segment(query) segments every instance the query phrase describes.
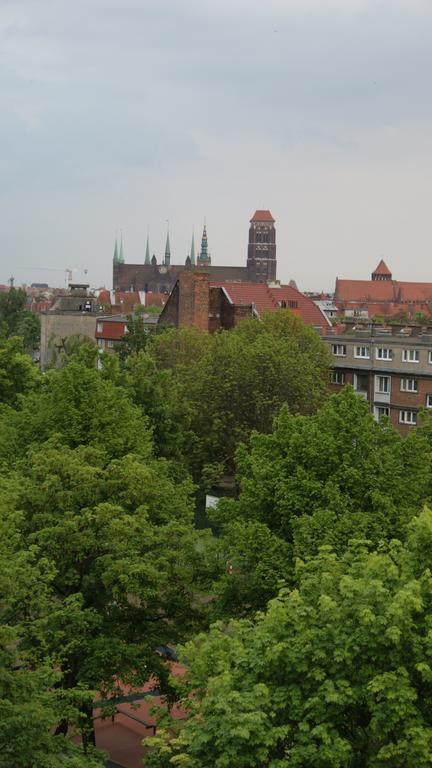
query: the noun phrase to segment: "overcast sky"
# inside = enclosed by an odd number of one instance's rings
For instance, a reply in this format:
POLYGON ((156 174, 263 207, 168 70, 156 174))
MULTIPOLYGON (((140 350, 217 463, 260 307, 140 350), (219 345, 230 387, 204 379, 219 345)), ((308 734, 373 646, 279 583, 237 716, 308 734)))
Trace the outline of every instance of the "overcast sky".
POLYGON ((111 287, 114 235, 122 229, 126 262, 143 262, 148 229, 151 251, 161 258, 169 218, 173 263, 185 261, 193 228, 198 239, 206 217, 213 264, 245 264, 248 222, 256 208, 270 208, 277 223, 278 278, 295 279, 301 289, 333 289, 335 277, 366 278, 383 256, 396 278, 432 281, 432 0, 0 0, 0 159, 1 283, 14 274, 17 283, 40 281, 64 285, 64 267, 87 269, 91 285, 111 287))

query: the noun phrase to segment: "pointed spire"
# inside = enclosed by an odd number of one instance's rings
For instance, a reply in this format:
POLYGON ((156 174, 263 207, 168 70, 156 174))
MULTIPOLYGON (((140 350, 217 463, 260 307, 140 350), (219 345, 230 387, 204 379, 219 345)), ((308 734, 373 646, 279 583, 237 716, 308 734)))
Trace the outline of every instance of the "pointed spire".
POLYGON ((122 232, 121 230, 120 247, 118 258, 118 263, 124 263, 123 243, 122 236, 122 232))
POLYGON ((117 237, 116 235, 114 253, 113 257, 113 261, 115 264, 119 263, 118 245, 117 241, 117 237))
POLYGON ((206 223, 204 223, 203 232, 201 242, 201 248, 200 253, 198 257, 198 264, 202 266, 207 266, 211 264, 211 259, 208 250, 208 240, 206 228, 206 223))
POLYGON ((192 235, 191 249, 190 252, 190 257, 191 265, 194 266, 195 266, 196 261, 195 258, 195 251, 194 232, 192 235))
POLYGON ((147 234, 146 250, 145 255, 145 265, 150 265, 150 257, 149 238, 149 234, 147 234))
POLYGON ((164 262, 165 266, 169 266, 170 264, 170 257, 171 255, 170 250, 169 229, 169 223, 168 225, 167 234, 165 250, 165 257, 164 262))

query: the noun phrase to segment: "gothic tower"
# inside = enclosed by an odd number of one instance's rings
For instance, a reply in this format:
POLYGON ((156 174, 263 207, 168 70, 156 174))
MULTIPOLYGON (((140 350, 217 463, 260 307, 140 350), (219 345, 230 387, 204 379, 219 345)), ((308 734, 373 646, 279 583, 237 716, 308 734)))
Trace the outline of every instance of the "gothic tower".
POLYGON ((276 232, 274 224, 275 222, 269 210, 257 210, 250 221, 248 249, 247 264, 249 279, 253 282, 264 283, 276 280, 276 232))
POLYGON ((201 242, 201 249, 198 255, 197 265, 201 267, 207 267, 211 265, 211 257, 208 250, 208 240, 206 228, 206 224, 204 224, 202 237, 201 242))

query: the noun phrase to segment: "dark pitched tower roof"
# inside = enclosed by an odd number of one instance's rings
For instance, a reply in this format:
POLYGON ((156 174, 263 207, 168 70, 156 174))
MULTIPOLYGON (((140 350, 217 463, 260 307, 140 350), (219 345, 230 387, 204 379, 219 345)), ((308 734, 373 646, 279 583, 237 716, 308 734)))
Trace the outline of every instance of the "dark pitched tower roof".
POLYGON ((256 210, 253 216, 249 222, 265 222, 274 223, 275 221, 270 211, 268 210, 256 210))

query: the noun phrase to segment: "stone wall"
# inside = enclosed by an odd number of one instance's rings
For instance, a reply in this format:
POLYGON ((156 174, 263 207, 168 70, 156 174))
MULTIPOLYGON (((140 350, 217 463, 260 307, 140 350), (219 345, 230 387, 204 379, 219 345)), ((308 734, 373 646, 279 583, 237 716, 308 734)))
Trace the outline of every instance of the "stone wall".
POLYGON ((41 314, 41 338, 40 363, 42 370, 49 364, 52 358, 53 351, 56 351, 56 347, 61 347, 63 340, 70 336, 79 334, 87 337, 95 342, 95 335, 97 314, 92 313, 80 312, 70 313, 58 313, 49 311, 41 314))

